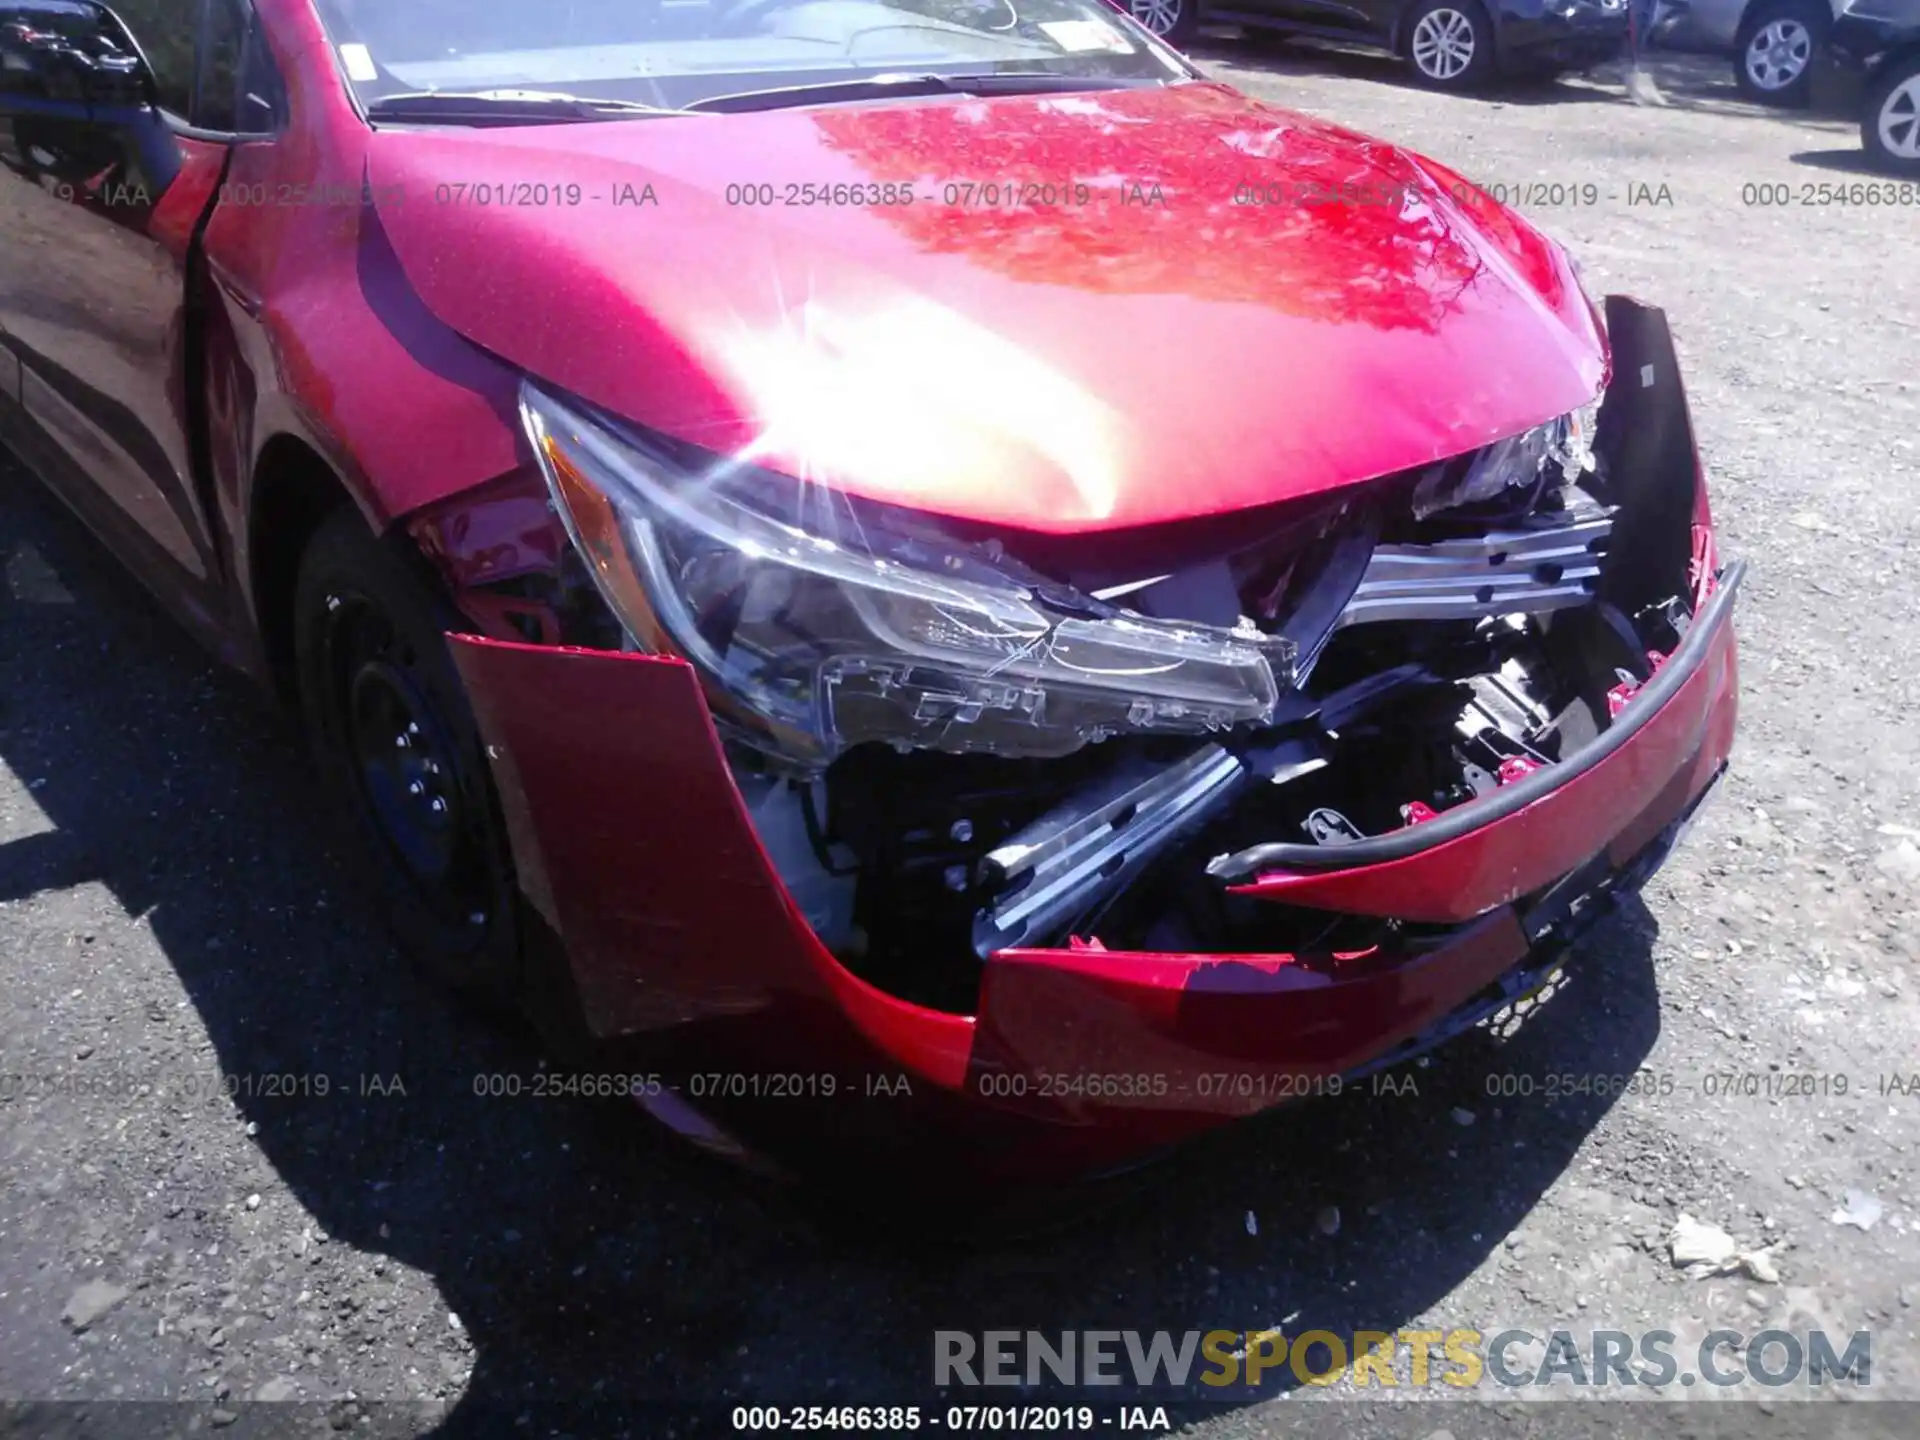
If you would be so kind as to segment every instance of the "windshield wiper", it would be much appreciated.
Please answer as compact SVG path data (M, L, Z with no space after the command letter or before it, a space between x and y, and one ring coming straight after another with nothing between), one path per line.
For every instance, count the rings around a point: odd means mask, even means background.
M368 119L478 125L551 122L587 121L625 114L666 115L683 113L670 108L631 101L577 96L555 91L514 89L494 89L470 92L444 91L405 92L377 97L365 106Z
M855 102L864 100L950 94L986 97L1138 88L1161 83L1153 79L1074 75L1058 72L1026 71L946 74L937 72L885 74L839 81L781 87L708 97L688 103L686 111L736 113L791 107Z

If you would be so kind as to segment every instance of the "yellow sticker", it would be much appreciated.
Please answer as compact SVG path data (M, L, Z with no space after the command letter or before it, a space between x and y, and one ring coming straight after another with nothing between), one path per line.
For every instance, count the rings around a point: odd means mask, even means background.
M1121 33L1099 20L1082 19L1039 23L1039 28L1066 52L1073 53L1108 51L1119 53L1132 53L1134 47Z
M356 42L339 45L340 54L350 79L357 83L370 83L379 80L379 72L367 47Z

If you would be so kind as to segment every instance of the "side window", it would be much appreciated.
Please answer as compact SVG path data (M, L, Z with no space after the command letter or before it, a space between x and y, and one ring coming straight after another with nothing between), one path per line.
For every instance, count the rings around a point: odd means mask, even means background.
M115 0L112 8L129 29L155 74L162 108L184 119L192 114L195 80L196 36L199 14L199 0Z
M206 24L201 52L198 95L193 113L193 125L209 131L255 134L273 131L279 110L279 79L255 14L249 0L206 0Z
M270 134L278 128L286 112L285 92L281 76L256 13L249 4L246 8L246 31L239 72L238 108L235 129L244 134Z
M192 119L195 126L206 130L228 132L237 130L239 80L248 28L240 5L231 0L208 0L200 61L199 88Z

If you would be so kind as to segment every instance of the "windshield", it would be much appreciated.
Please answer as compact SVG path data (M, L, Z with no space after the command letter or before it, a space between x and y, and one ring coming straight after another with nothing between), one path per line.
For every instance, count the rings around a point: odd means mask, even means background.
M1192 77L1175 55L1103 0L542 0L318 0L346 74L364 105L417 92L544 92L673 108L741 93L859 81L885 75L1016 75L1033 72L1105 82L1161 83Z

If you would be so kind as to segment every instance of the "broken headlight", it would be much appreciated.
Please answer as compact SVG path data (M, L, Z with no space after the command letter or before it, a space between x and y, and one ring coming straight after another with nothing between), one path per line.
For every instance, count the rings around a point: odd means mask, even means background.
M611 607L645 649L681 654L699 670L715 708L764 747L817 764L858 743L1051 757L1124 732L1204 733L1271 717L1279 691L1273 663L1286 657L1271 641L1139 616L1023 574L985 550L861 522L838 506L835 494L725 458L694 463L525 381L521 417L570 534ZM790 508L810 515L799 525L772 513Z
M1412 506L1416 520L1438 513L1494 500L1520 489L1531 489L1537 496L1577 481L1590 465L1596 403L1520 433L1497 441L1472 454L1464 466L1453 464L1441 466L1421 480L1413 492Z

